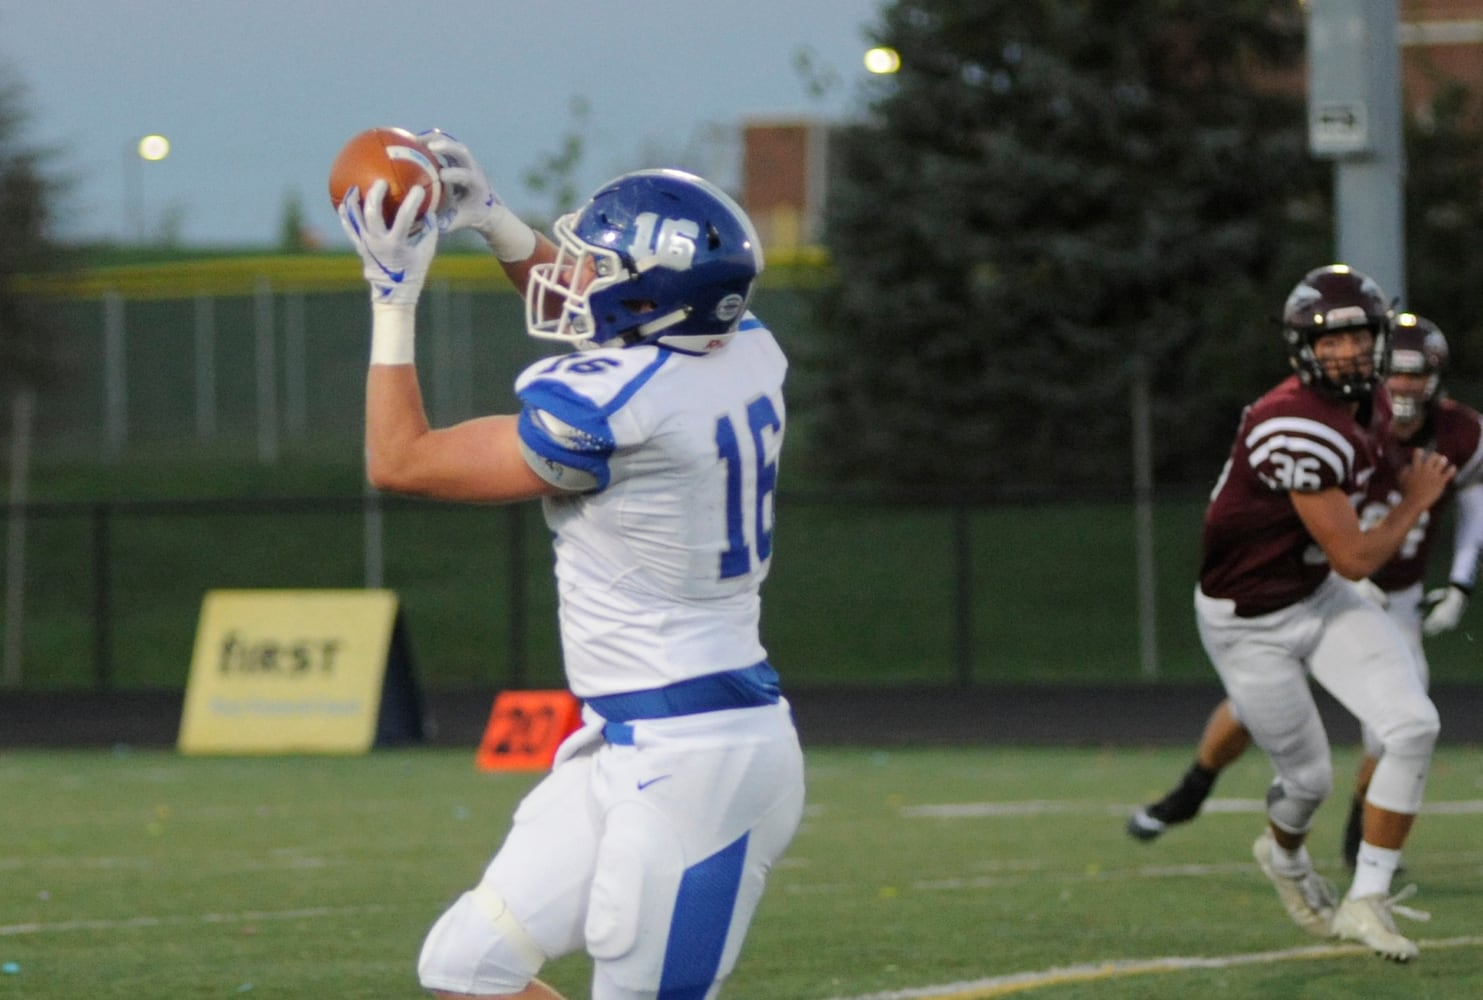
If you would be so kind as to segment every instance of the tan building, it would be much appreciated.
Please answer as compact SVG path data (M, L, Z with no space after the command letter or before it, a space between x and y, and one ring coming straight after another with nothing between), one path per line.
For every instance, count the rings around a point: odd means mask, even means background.
M764 247L779 250L818 245L822 240L824 199L827 188L828 123L811 120L787 119L783 120L754 120L743 124L742 204L755 223Z

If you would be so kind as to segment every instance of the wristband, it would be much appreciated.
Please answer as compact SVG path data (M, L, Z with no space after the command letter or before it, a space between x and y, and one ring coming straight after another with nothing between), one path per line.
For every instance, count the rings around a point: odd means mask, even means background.
M517 262L529 259L536 247L536 238L534 230L520 219L516 214L503 205L497 205L487 225L480 230L487 244L498 260L505 262Z
M415 363L415 305L372 303L370 365L411 365Z

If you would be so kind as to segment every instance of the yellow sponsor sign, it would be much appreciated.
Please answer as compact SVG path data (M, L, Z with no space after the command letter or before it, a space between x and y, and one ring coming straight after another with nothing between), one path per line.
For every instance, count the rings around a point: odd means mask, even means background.
M184 753L362 753L377 743L378 720L385 731L388 716L398 716L420 734L420 719L394 592L384 590L220 590L208 592L202 603L177 747Z

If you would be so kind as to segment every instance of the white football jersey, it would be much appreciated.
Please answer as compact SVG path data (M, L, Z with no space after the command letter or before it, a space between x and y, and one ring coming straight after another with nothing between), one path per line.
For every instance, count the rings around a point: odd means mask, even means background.
M786 419L782 392L787 361L770 331L748 314L729 345L698 357L649 345L588 350L541 361L523 371L515 385L523 406L518 429L527 460L541 477L575 492L543 501L546 524L553 530L565 670L572 692L583 698L651 689L702 675L751 666L767 658L759 638L760 588L770 564L778 465Z

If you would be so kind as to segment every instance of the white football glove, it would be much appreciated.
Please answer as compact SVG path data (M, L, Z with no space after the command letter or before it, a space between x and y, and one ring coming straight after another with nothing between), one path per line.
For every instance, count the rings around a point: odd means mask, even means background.
M340 204L339 215L344 230L363 261L365 279L370 283L372 304L415 306L437 247L438 226L421 224L416 217L426 192L420 187L414 188L401 204L391 226L385 224L382 206L389 185L383 180L377 180L366 193L363 204L359 188L350 188Z
M437 128L418 134L441 163L440 177L443 183L444 205L437 215L440 231L452 232L467 228L479 233L499 260L509 262L527 260L535 249L535 232L512 212L493 189L483 170L466 145Z
M1386 591L1367 578L1351 581L1354 588L1365 598L1383 608L1387 608L1389 603L1389 597Z
M1444 588L1434 589L1426 594L1423 603L1425 615L1422 625L1422 633L1428 637L1434 636L1457 627L1469 601L1468 591L1459 585L1454 583Z

